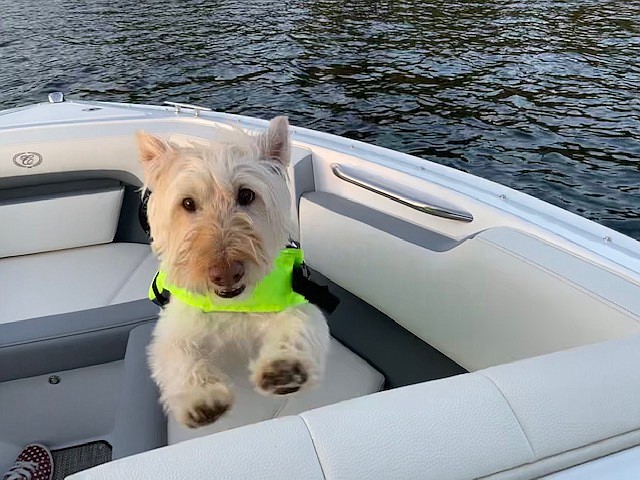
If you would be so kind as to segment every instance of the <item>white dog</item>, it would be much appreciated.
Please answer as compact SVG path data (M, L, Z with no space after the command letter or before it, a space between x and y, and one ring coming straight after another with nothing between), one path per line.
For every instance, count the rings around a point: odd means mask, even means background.
M286 172L291 152L287 117L277 117L270 122L269 129L263 134L253 135L238 129L229 131L224 141L212 142L208 148L194 145L188 148L171 145L152 135L138 133L146 189L152 191L147 210L153 248L161 267L153 287L170 292L170 300L161 313L148 353L153 377L160 389L163 406L181 423L193 428L214 422L232 406L234 396L228 377L221 367L230 347L246 351L250 378L258 392L267 395L289 395L318 382L322 377L329 345L328 327L321 311L291 289L291 270L300 261L301 251L285 247L291 235L291 204Z

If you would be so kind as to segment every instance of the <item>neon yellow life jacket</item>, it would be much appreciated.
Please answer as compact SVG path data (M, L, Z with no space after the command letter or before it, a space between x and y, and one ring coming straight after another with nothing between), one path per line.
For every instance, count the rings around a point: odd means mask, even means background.
M149 298L154 302L157 298L157 292L168 291L175 298L188 305L206 312L252 312L256 313L277 312L296 306L308 303L307 299L302 295L294 291L292 287L293 273L294 268L301 266L304 260L304 255L302 249L292 248L284 248L275 259L273 269L256 285L252 294L249 298L235 301L231 299L222 299L214 295L210 296L192 292L166 283L166 272L159 271L149 290Z

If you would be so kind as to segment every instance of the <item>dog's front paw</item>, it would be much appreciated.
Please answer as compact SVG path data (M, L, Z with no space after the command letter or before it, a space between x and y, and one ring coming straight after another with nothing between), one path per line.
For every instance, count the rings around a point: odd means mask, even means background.
M193 405L185 411L185 414L182 423L190 428L196 428L208 425L214 422L224 414L229 409L230 405L216 402L211 403L204 403Z
M308 381L310 376L308 370L301 361L294 358L289 359L278 359L268 362L254 372L252 380L260 393L270 395L286 395L294 393L300 390Z
M230 390L224 384L216 383L217 384L207 385L187 393L182 400L171 408L178 422L190 428L196 428L208 425L216 421L231 408L233 401L233 396Z

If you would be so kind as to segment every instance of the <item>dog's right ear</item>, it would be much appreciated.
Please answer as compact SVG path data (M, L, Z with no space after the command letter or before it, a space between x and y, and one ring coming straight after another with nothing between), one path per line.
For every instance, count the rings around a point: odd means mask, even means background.
M269 124L268 130L259 136L259 144L262 155L265 159L279 163L285 167L287 167L290 161L290 150L291 150L288 118L285 116L279 116L272 119Z
M142 165L144 173L146 186L153 190L154 185L161 169L162 165L166 159L167 153L172 149L168 144L161 139L155 136L141 131L137 131L136 136L140 154L140 161Z

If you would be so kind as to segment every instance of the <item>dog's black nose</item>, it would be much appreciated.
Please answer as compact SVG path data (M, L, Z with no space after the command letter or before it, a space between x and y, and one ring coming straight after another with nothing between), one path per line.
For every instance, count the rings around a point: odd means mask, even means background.
M245 273L244 266L241 262L237 261L213 265L209 269L209 279L216 285L222 287L231 287L237 284L241 280Z

